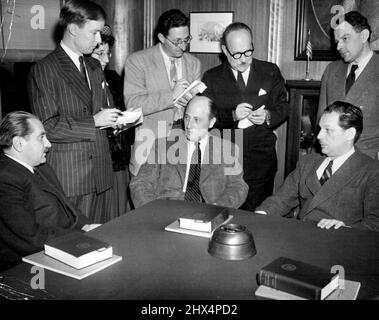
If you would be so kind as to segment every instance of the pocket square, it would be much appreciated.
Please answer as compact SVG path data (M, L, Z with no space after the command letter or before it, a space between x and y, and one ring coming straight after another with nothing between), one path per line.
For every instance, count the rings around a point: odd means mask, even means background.
M258 96L266 95L268 93L263 89L261 88L259 91Z

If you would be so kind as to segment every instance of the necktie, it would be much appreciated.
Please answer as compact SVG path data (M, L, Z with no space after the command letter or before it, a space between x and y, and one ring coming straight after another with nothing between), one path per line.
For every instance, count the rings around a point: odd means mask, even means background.
M359 66L355 64L351 66L351 69L349 74L346 80L345 89L345 94L347 94L354 83L355 81L356 75L355 77L355 72L358 67Z
M238 88L239 86L240 91L244 91L245 89L245 83L241 72L239 71L238 70L237 82Z
M332 170L333 160L331 160L325 169L319 181L322 186L332 175Z
M194 151L192 155L189 174L188 178L187 187L185 195L185 201L196 202L203 202L203 199L200 190L199 185L201 166L201 156L200 143L198 142Z
M89 82L88 81L86 69L84 61L83 56L80 56L79 58L80 66L80 70L82 74L83 75L86 82L87 86L89 86Z
M176 80L177 72L175 63L175 59L170 59L170 83L173 88L175 86L175 82L174 81Z

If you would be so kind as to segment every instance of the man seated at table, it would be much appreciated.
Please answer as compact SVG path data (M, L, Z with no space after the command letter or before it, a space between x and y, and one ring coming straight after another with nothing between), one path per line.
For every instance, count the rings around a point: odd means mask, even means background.
M223 140L215 133L209 133L216 120L213 107L213 103L209 98L202 96L196 96L191 100L186 109L184 117L185 130L179 129L173 129L167 139L157 139L147 161L141 168L137 176L133 177L130 184L131 195L135 208L156 199L170 199L209 203L222 206L237 208L244 202L247 196L248 186L243 180L243 172L242 167L238 160L238 153L239 149L237 145L231 144L229 140ZM138 153L144 150L137 150Z
M86 224L90 221L68 202L61 186L53 170L46 162L46 154L51 145L47 138L43 125L37 117L29 113L19 111L8 114L0 123L0 147L2 151L0 155L0 270L20 262L21 257L42 250L45 242L51 238L61 235L76 229L87 231L99 225Z
M313 153L300 158L296 168L286 179L282 187L272 196L268 198L256 209L255 213L262 213L285 216L296 207L296 218L305 221L316 221L318 227L329 229L333 227L337 229L343 226L379 231L379 162L363 154L354 146L363 131L363 117L361 109L348 103L337 101L326 108L322 115L319 123L320 131L317 137L320 143L323 155Z

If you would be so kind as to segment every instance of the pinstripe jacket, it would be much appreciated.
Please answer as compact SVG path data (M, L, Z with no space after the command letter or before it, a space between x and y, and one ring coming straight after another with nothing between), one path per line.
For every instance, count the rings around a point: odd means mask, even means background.
M89 57L85 57L85 62L92 90L88 88L83 77L70 58L59 45L54 51L32 67L28 81L28 89L32 112L40 118L44 125L48 138L52 144L52 148L47 157L47 161L54 169L60 181L67 196L78 196L94 192L100 193L110 188L112 184L112 165L106 132L95 127L93 115L100 111L101 107L106 107L106 97L104 76L98 61Z

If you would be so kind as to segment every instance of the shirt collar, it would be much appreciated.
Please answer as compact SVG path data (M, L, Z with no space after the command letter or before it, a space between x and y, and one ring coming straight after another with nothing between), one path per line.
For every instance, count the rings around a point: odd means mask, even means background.
M17 159L14 157L8 154L4 153L5 155L15 161L23 166L33 173L34 173L34 171L33 167L18 159Z
M351 67L351 66L355 64L358 65L358 69L359 73L362 72L369 62L373 55L373 51L371 49L370 51L366 56L362 57L360 57L353 62L349 64L349 66L348 68L350 73Z
M204 155L204 152L209 139L209 134L205 135L200 141L200 146L201 154ZM193 151L196 147L196 143L198 142L188 141L189 151L191 155Z
M80 66L79 57L83 55L79 55L71 49L62 41L61 40L60 44L62 48L67 54L74 63L80 72Z
M355 151L354 145L348 152L343 155L342 155L338 157L333 160L333 172L335 172ZM328 156L329 161L331 160Z

